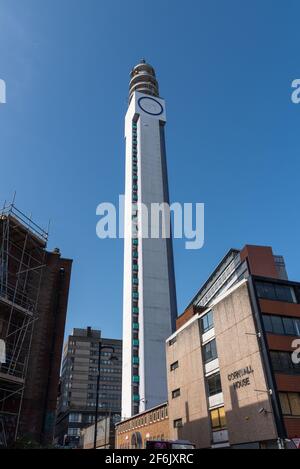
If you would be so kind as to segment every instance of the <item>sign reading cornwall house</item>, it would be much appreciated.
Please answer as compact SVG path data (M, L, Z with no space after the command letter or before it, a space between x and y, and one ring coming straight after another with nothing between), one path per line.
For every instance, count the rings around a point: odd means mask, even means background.
M233 383L233 390L237 389L250 385L250 378L251 374L253 374L254 370L253 370L251 365L246 367L228 374L228 381L229 381Z

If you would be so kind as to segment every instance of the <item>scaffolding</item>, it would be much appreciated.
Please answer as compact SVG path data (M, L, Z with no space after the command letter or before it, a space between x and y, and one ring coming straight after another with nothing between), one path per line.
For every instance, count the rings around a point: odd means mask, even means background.
M34 324L38 317L38 305L43 269L45 265L46 248L48 239L48 232L40 227L24 214L12 203L3 207L0 213L0 343L2 350L2 357L0 363L0 447L7 447L17 439L19 430L22 405L27 375Z

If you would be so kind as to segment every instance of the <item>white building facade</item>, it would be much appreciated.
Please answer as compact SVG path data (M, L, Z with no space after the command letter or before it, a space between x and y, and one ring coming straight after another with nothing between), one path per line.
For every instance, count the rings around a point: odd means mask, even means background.
M164 100L158 97L158 86L153 68L142 60L131 72L130 93L129 105L125 120L126 158L124 246L124 285L123 308L123 362L122 385L122 417L126 418L153 407L167 399L166 361L165 356L165 339L174 331L177 312L172 243L171 237L160 236L151 240L151 216L148 223L142 222L141 202L151 214L151 204L169 203L164 127L166 122L166 112Z

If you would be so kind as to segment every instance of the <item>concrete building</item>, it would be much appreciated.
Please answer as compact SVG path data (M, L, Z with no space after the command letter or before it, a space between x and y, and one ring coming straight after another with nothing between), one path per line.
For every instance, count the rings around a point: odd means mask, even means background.
M99 341L102 346L113 347L117 360L110 360L111 352L110 348L101 350L98 416L99 420L109 415L120 420L121 409L122 345L122 340L102 338L100 330L93 330L90 326L85 329L74 329L64 346L61 381L61 392L59 401L56 428L56 442L62 445L67 443L71 446L79 446L81 430L95 421L95 413L97 390L97 383L99 348Z
M116 448L121 449L140 449L145 448L146 442L152 440L166 441L170 439L170 430L168 412L168 403L163 403L155 407L128 419L122 421L116 424Z
M115 449L115 425L120 421L119 416L109 416L99 420L98 419L97 430L96 449ZM94 449L94 436L95 428L94 423L88 427L82 429L81 432L80 444L80 448L85 449Z
M169 203L167 170L164 132L166 120L166 112L165 101L159 97L158 85L153 67L143 60L131 71L129 105L125 121L126 157L125 206L124 277L123 317L123 374L122 417L126 418L148 409L166 400L167 392L165 361L165 341L174 329L177 312L171 237L163 237L160 232L157 238L151 237L151 230L158 228L150 218L145 222L141 204L151 213L151 204ZM166 231L170 227L170 223L166 221Z
M0 217L0 338L5 347L0 366L0 446L11 446L18 438L27 436L41 444L50 444L53 440L60 366L68 299L72 260L62 258L58 248L51 252L47 251L48 233L21 212L13 204L3 208Z
M300 283L288 281L283 258L279 256L274 256L271 247L247 246L242 250L230 250L197 294L185 312L177 320L177 331L166 340L169 401L170 439L189 439L199 448L235 447L266 448L279 446L286 438L292 439L300 436L300 365L292 361L293 341L300 337Z

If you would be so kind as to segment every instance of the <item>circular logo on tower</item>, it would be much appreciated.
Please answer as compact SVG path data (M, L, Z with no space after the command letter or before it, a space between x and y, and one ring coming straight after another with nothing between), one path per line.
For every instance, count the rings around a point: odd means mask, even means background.
M139 107L146 113L152 115L157 116L162 114L164 110L162 105L155 99L151 97L140 97L138 101Z

